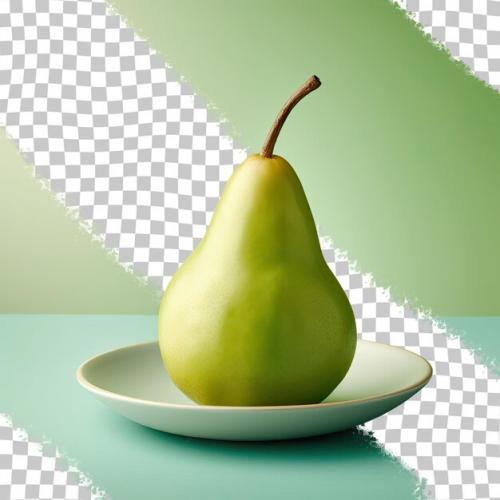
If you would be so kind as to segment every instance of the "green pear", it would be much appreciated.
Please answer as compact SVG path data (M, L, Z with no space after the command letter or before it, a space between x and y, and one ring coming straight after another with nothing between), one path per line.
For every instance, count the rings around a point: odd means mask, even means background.
M320 85L319 79L312 77L286 104L271 130L261 154L250 155L234 172L225 187L204 238L175 274L164 293L159 311L159 343L163 361L174 383L190 398L199 404L242 406L314 404L320 402L331 393L347 373L354 355L356 343L355 320L351 306L342 288L324 260L312 214L301 183L292 166L282 157L272 154L280 130L289 112L299 100Z

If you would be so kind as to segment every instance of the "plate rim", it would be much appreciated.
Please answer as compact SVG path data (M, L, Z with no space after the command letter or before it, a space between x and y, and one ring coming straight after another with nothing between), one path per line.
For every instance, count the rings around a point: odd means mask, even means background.
M83 374L84 368L98 359L119 351L149 346L154 344L158 345L158 341L146 341L106 351L93 356L80 364L76 372L77 381L83 388L92 393L109 399L149 406L171 409L180 409L192 411L263 411L308 410L341 406L347 406L377 400L384 400L416 389L415 393L425 386L433 375L433 368L427 359L420 355L402 347L369 340L357 339L357 343L376 344L391 349L397 349L414 356L423 361L427 368L426 374L417 382L399 390L386 393L381 396L372 396L350 400L299 405L246 406L208 405L172 403L148 400L124 395L104 389L89 382Z

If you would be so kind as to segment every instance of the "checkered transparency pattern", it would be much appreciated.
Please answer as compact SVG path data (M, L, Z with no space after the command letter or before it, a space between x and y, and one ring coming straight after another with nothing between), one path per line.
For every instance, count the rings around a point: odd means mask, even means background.
M416 470L427 485L425 492L429 498L446 499L489 499L500 498L500 382L472 353L462 345L459 338L445 335L445 329L425 314L413 310L406 304L401 305L392 301L388 291L373 284L371 277L357 272L350 264L345 254L335 250L323 239L323 248L326 259L348 295L356 316L358 334L361 338L403 347L425 357L432 364L434 376L423 390L404 404L365 425L384 446L386 450L398 457L410 468Z
M234 148L232 142L221 134L221 126L187 84L139 39L117 16L107 13L104 2L40 0L36 2L6 2L1 5L0 116L8 131L34 166L36 177L48 180L51 188L67 206L77 209L81 219L91 224L94 232L103 238L107 247L117 249L119 261L160 286L164 286L177 267L192 250L203 234L207 220L234 165L243 158L244 153Z
M102 498L102 492L92 490L89 481L72 466L68 465L65 459L55 450L50 451L46 448L42 451L42 445L32 441L28 441L24 432L13 428L11 422L0 414L0 500L55 499L78 500L97 500Z
M175 270L201 239L226 179L246 154L223 135L222 124L176 73L100 1L25 1L0 2L0 122L33 164L36 176L49 185L63 204L78 213L83 224L101 237L105 246L114 252L120 263L164 288ZM437 498L500 498L499 381L457 340L446 336L442 328L424 315L392 302L388 293L372 284L369 277L357 273L346 257L323 240L324 255L344 287L355 309L360 337L403 346L425 356L433 364L435 376L426 388L404 405L364 426L391 452L419 473L428 484L427 495ZM11 485L13 469L7 457L0 475L0 488Z
M500 89L500 1L496 0L396 0L395 2L407 10L422 27L435 40L442 43L449 51L453 57L462 61L470 68L473 73L496 89Z

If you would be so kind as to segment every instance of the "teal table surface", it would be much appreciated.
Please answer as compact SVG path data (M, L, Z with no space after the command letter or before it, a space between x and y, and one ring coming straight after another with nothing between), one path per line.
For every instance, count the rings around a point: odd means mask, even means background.
M419 487L417 477L384 452L371 437L356 429L337 434L303 440L261 443L221 442L174 436L147 429L115 414L83 390L75 380L75 372L79 364L89 357L107 350L156 338L156 320L155 316L57 315L2 315L0 319L0 378L3 382L0 394L0 411L9 415L15 426L27 429L31 439L49 440L66 456L75 460L77 466L113 499L240 499L333 499L415 499L415 489ZM493 332L500 330L500 318L482 331ZM471 329L470 318L462 324ZM454 325L458 330L461 324L458 320Z

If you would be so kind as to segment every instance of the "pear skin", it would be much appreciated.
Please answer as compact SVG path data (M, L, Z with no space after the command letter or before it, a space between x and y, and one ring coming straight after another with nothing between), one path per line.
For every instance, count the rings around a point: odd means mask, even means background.
M254 154L236 169L225 188L205 237L172 278L161 302L159 320L159 336L162 357L174 382L188 397L201 404L258 406L318 403L328 396L346 374L354 355L356 343L355 321L351 306L343 290L324 260L312 214L300 182L292 167L281 157L266 158Z
M162 298L159 315L159 343L163 361L174 383L190 398L199 404L237 406L298 405L318 403L328 396L344 377L350 367L356 347L356 332L354 315L346 294L324 260L311 210L299 179L292 167L284 158L272 154L272 146L270 152L250 156L236 169L226 185L204 238L173 276Z

